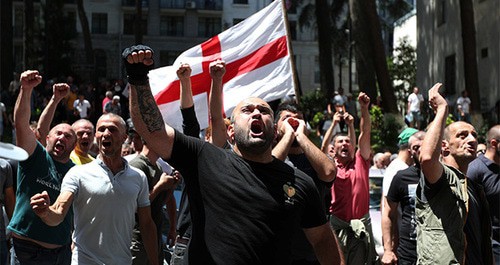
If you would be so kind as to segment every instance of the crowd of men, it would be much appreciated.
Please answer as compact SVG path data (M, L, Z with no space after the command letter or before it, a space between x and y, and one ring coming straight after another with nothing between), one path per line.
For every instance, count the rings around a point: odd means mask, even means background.
M110 94L103 103L103 114L95 124L88 120L85 99L81 97L74 108L81 117L71 124L59 123L50 128L58 105L69 95L72 86L67 83L52 84L52 95L35 126L30 126L32 89L41 84L43 78L37 70L28 70L19 75L20 88L14 111L16 144L27 152L29 157L17 165L17 183L13 183L11 164L0 160L3 203L10 222L12 248L7 262L8 242L4 230L0 230L0 264L352 264L500 264L499 193L500 125L491 126L486 136L485 154L476 155L478 133L470 123L459 121L446 126L449 105L439 92L439 82L429 90L429 104L436 116L425 132L408 127L399 134L399 153L385 171L382 204L383 257L376 254L369 210L370 190L369 173L372 157L371 143L370 98L361 91L357 98L360 109L359 117L336 107L320 148L309 139L307 125L302 110L294 102L284 102L274 111L268 103L259 98L247 98L236 105L229 120L225 119L222 110L222 93L225 62L218 59L210 64L211 88L209 97L210 126L205 139L201 139L191 91L191 67L181 64L176 74L180 81L180 101L183 124L182 132L165 124L149 86L148 73L154 64L152 50L142 44L125 49L122 55L129 81L130 119L126 121L114 110L120 99ZM169 226L166 243L173 247L172 258L164 256L164 226L163 210L165 206L168 213ZM173 190L182 180L184 187L178 215ZM136 153L124 155L124 143L131 143ZM419 114L409 106L408 110L415 117ZM355 128L359 123L359 136Z

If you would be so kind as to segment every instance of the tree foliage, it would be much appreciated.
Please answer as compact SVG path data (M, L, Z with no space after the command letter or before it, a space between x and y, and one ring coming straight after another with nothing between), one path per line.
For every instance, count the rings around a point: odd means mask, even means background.
M412 47L407 37L400 40L398 47L397 45L394 50L393 56L390 56L387 61L391 78L393 81L393 85L398 105L399 111L403 114L406 110L406 100L416 83L416 73L417 67L416 54L416 50L413 46Z

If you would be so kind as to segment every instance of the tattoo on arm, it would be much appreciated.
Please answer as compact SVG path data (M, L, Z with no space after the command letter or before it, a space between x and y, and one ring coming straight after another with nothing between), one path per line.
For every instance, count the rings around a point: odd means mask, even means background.
M137 92L139 109L144 123L146 126L149 132L153 132L161 130L163 125L163 119L156 103L152 94L151 94L149 86L136 86L136 90Z

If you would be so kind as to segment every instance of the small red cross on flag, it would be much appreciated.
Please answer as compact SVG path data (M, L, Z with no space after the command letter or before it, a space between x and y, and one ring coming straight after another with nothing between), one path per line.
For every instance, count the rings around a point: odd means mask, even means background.
M172 66L163 67L150 71L149 75L152 92L163 116L165 122L174 128L181 130L182 126L182 118L179 108L179 81L175 73L180 63L189 63L192 69L191 82L196 112L201 128L208 128L208 97L211 82L208 67L209 63L219 58L226 62L226 73L223 78L224 108L226 116L230 116L233 109L239 101L249 97L259 97L267 101L279 99L294 93L293 79L284 18L281 1L276 0L265 8L236 25L203 43L183 52L176 60Z

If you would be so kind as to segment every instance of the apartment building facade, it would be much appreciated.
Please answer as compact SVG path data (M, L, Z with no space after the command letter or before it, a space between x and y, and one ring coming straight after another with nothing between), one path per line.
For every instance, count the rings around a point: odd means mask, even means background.
M170 65L180 53L204 41L243 20L247 17L257 12L271 2L271 0L142 0L142 11L143 43L148 45L155 50L156 67ZM73 17L77 34L76 40L72 41L74 49L74 58L73 71L78 75L83 77L88 76L90 71L95 71L100 79L120 78L124 77L120 55L121 51L134 43L133 25L136 12L135 0L84 0L84 8L91 32L92 43L95 57L95 65L86 65L84 58L84 45L81 25L78 17L77 6L75 0L66 0L64 7L65 14ZM312 29L306 29L300 30L297 20L300 9L291 6L288 10L288 15L292 41L292 46L299 79L301 84L302 92L306 93L319 87L318 49L316 39L316 31ZM23 1L14 1L13 8L14 42L14 56L17 63L16 69L22 68L22 55L23 51L22 28L24 9ZM35 1L35 14L43 12L40 7L40 3Z

